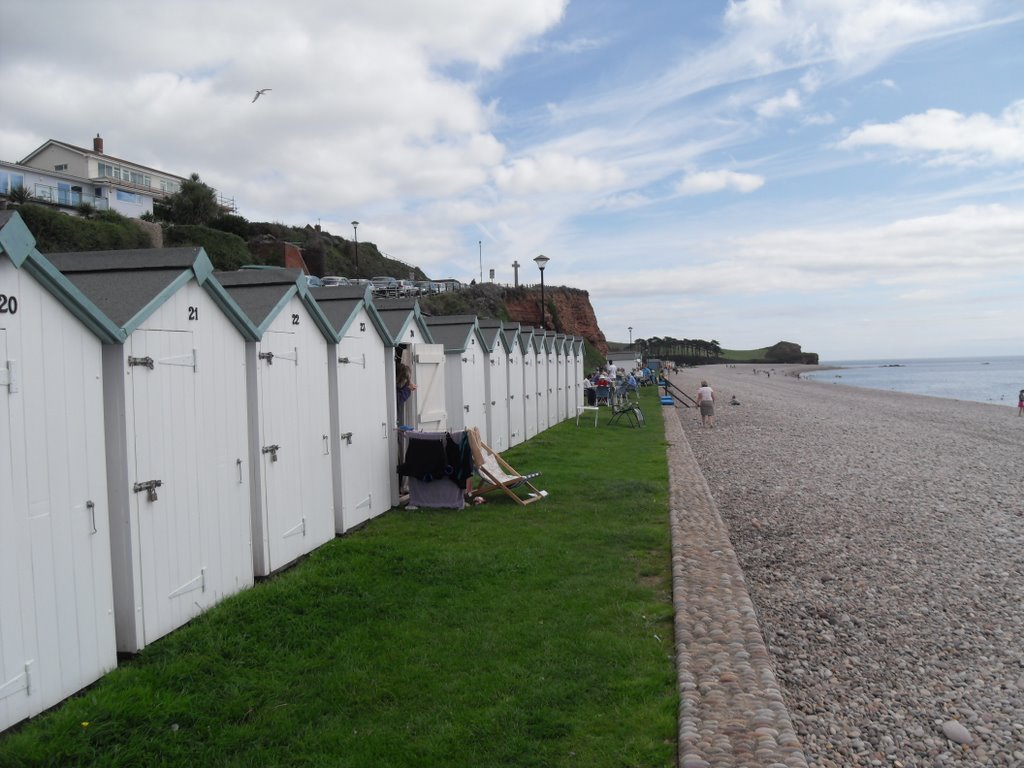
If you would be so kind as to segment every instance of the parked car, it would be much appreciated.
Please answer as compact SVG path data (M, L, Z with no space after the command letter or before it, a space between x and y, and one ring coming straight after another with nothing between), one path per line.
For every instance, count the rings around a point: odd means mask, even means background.
M420 295L421 291L418 285L413 280L398 280L400 296L413 297Z
M312 275L305 275L308 287L322 287L322 282L320 278L316 276Z
M373 293L378 296L389 298L397 298L400 294L400 287L397 279L389 276L376 276L371 279Z
M420 291L421 295L432 295L440 293L442 290L442 286L435 282L427 280L417 281L416 284Z
M321 284L325 287L344 285L350 285L351 283L347 278L339 276L325 276L321 278Z

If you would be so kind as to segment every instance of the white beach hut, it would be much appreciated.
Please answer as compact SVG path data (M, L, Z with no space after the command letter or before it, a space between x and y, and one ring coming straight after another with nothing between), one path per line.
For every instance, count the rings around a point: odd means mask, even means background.
M183 624L218 601L253 584L249 521L250 495L243 476L248 471L244 341L251 328L212 277L212 264L201 247L52 254L47 258L115 324L121 342L103 347L104 412L117 644L119 651L134 652Z
M489 443L490 437L487 431L487 419L485 411L486 385L486 376L483 338L480 334L476 316L472 315L427 317L427 324L434 342L444 345L445 357L445 388L449 430L456 431L477 427L484 442Z
M584 377L583 362L583 341L581 337L573 336L570 340L571 355L569 369L569 378L570 386L568 390L569 396L567 410L567 416L574 414L578 405L584 405L584 397L582 383Z
M566 417L566 396L567 380L566 345L566 335L558 333L554 337L554 348L555 380L552 392L554 400L554 420L552 424L561 423Z
M117 664L114 620L105 453L103 436L102 341L115 341L115 326L37 252L34 239L17 212L0 211L0 731L48 708L99 678Z
M551 371L548 358L548 344L547 331L540 329L534 329L533 340L533 349L536 378L537 422L537 433L544 432L551 424L549 410L549 379Z
M297 269L266 268L217 273L216 277L248 318L256 332L256 340L246 343L245 355L249 372L246 398L249 422L249 479L252 489L252 546L255 574L262 577L281 569L335 536L333 465L330 438L333 428L330 411L328 351L333 342L333 330L309 291L304 275Z
M445 357L443 345L434 343L425 319L421 313L418 302L413 299L374 299L374 305L394 344L396 358L409 366L416 388L405 405L399 409L398 418L399 423L419 431L433 432L445 431L448 427L445 380ZM394 386L393 376L390 385Z
M520 327L520 344L523 356L523 386L524 390L523 399L524 440L532 439L538 432L538 374L537 357L534 339L534 329L530 327Z
M522 342L519 323L503 323L503 334L507 343L508 353L507 362L509 417L509 447L522 443L526 439L525 430L523 354Z
M331 450L334 456L334 496L336 533L343 533L388 510L397 494L396 455L393 448L395 441L396 406L392 341L372 303L370 286L362 285L311 289L311 293L335 332L337 343L331 346L328 366L331 421Z
M484 344L486 378L485 409L490 447L499 453L505 451L509 446L509 421L510 405L508 384L509 380L509 360L510 346L504 333L501 321L490 319L480 319L478 324Z

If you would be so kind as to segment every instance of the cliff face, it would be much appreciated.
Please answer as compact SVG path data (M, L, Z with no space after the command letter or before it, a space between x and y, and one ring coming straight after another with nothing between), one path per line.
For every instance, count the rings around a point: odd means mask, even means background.
M780 341L765 352L765 359L771 362L817 365L819 361L817 353L803 352L800 345L792 342Z
M584 290L562 287L546 288L545 293L547 327L557 332L586 338L605 356L608 351L606 339L598 325L595 313L589 299L589 293ZM512 321L528 326L541 327L540 288L518 288L506 290L504 298L506 309Z

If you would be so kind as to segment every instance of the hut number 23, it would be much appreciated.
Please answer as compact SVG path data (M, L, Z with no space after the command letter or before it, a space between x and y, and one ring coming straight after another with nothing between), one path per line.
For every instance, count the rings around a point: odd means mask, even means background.
M4 294L0 293L0 314L16 314L18 307L18 301L16 296Z

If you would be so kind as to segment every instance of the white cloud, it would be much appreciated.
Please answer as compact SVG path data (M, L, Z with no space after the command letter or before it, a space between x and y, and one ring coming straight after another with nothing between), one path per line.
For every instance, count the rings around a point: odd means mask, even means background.
M625 176L621 171L584 157L576 157L559 152L543 151L534 156L519 158L494 169L494 180L498 187L504 191L517 195L553 192L590 192L604 190L623 181Z
M969 115L946 109L932 109L920 114L908 115L893 123L883 124L870 124L854 131L838 144L843 149L878 146L890 146L901 150L931 154L937 163L955 165L1018 163L1024 160L1024 99L1010 105L997 117L982 113Z
M693 173L684 177L676 186L676 193L682 195L697 195L711 193L729 189L745 193L753 192L763 186L765 181L763 177L753 174L740 173L726 170Z
M781 96L767 99L755 106L755 111L760 117L768 119L776 118L788 112L799 110L801 106L801 98L799 93L796 89L790 88Z
M804 117L801 122L805 125L829 125L835 122L835 116L829 113L822 113L820 114L815 114Z
M791 0L731 0L725 15L726 25L740 38L761 43L759 60L766 64L831 59L859 71L874 65L880 56L911 42L942 34L979 18L979 9L973 4L950 0Z

